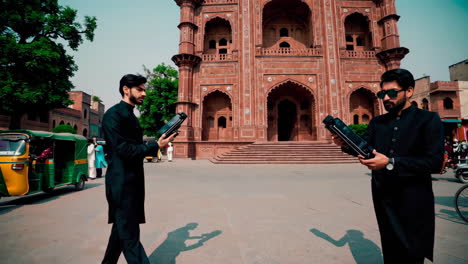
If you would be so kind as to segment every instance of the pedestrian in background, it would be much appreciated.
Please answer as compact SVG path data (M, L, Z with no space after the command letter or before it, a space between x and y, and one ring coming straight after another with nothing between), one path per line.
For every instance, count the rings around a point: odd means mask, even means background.
M168 144L167 153L168 161L171 162L172 162L173 154L173 150L174 150L172 142L169 142Z
M94 139L88 139L87 155L88 161L88 177L91 181L92 180L96 179L96 175L95 158L95 146L93 140Z
M102 176L102 169L107 167L108 165L105 159L104 149L102 145L98 143L97 142L95 150L96 160L96 166L97 178L101 178Z

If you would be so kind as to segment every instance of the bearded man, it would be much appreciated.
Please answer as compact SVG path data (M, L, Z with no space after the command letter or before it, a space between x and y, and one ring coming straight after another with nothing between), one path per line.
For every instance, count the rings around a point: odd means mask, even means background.
M382 100L387 113L371 120L368 129L368 143L374 147L375 158L367 159L358 155L360 163L372 170L372 178L371 182L374 207L380 233L384 263L413 264L423 264L425 257L433 262L433 254L435 226L435 213L431 174L440 171L444 157L444 132L443 125L438 114L417 108L411 104L410 99L414 92L415 81L413 75L409 71L402 69L396 69L385 72L381 77L380 90L376 96ZM356 155L337 137L332 135L334 142L342 147L345 152Z
M149 263L148 257L140 241L140 229L139 224L145 223L144 200L145 194L143 161L145 156L156 156L159 149L164 147L178 134L176 133L167 138L162 134L157 143L143 144L143 132L133 111L136 104L141 104L146 96L145 89L146 78L139 75L127 74L120 79L119 91L122 96L122 101L109 109L103 117L102 126L103 137L106 141L105 150L107 155L108 167L105 180L107 201L109 206L109 215L108 222L113 224L106 252L102 263L116 263L122 251L128 263Z

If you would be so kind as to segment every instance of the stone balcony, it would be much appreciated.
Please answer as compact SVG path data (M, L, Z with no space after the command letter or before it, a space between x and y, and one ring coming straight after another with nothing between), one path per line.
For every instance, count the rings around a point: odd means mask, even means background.
M238 60L238 56L237 53L235 54L202 54L202 61L206 62L223 61L236 61Z
M256 50L256 56L323 56L323 54L322 49L310 48L299 49L285 48L261 48Z
M341 52L341 57L344 58L359 58L372 59L377 59L375 51L356 51L348 50L344 50L342 51Z

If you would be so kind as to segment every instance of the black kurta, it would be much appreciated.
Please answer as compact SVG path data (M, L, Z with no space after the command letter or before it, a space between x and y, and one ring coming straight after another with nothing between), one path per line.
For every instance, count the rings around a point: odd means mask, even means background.
M434 197L432 188L431 173L439 172L443 161L444 145L444 132L442 123L437 113L426 111L411 106L402 112L400 116L388 113L375 118L370 122L368 130L369 136L369 143L379 152L389 157L395 157L395 166L393 170L382 169L372 171L372 191L375 211L381 235L382 247L385 260L390 264L404 249L410 257L433 259L434 232L435 226Z
M152 143L147 145L143 143L143 132L136 117L133 112L134 107L126 102L122 101L120 103L113 106L106 112L103 118L102 126L103 138L106 140L105 151L107 155L108 167L106 174L106 196L109 206L109 223L115 223L116 209L119 209L118 217L125 223L131 224L140 223L145 223L144 202L145 194L143 160L146 155L156 155L159 147L157 143Z

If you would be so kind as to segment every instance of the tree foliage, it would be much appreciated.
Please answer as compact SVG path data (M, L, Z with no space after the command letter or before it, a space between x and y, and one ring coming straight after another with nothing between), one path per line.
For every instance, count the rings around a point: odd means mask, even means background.
M12 121L10 125L11 129L19 128L19 119L25 113L39 109L44 110L67 106L72 103L67 93L74 87L69 80L77 69L72 56L67 54L64 45L68 45L72 50L76 50L83 41L83 37L91 41L94 37L94 31L97 25L95 17L86 16L84 20L84 27L76 21L77 11L69 7L61 7L56 0L1 0L0 5L0 110L10 115Z
M359 135L360 137L365 138L367 137L367 131L368 125L366 124L350 124L348 127L355 133Z
M146 86L146 98L141 105L137 106L141 114L140 119L140 124L145 131L145 135L150 136L156 136L156 132L169 120L175 115L175 102L177 101L178 87L178 71L172 67L163 63L159 65L151 71L144 66L144 69L148 79L148 82Z
M59 125L54 128L53 128L52 132L57 133L68 133L77 134L77 132L71 125L65 124L61 124L63 125Z
M93 96L92 99L93 102L97 102L101 103L103 101L99 98L101 97L95 96Z

